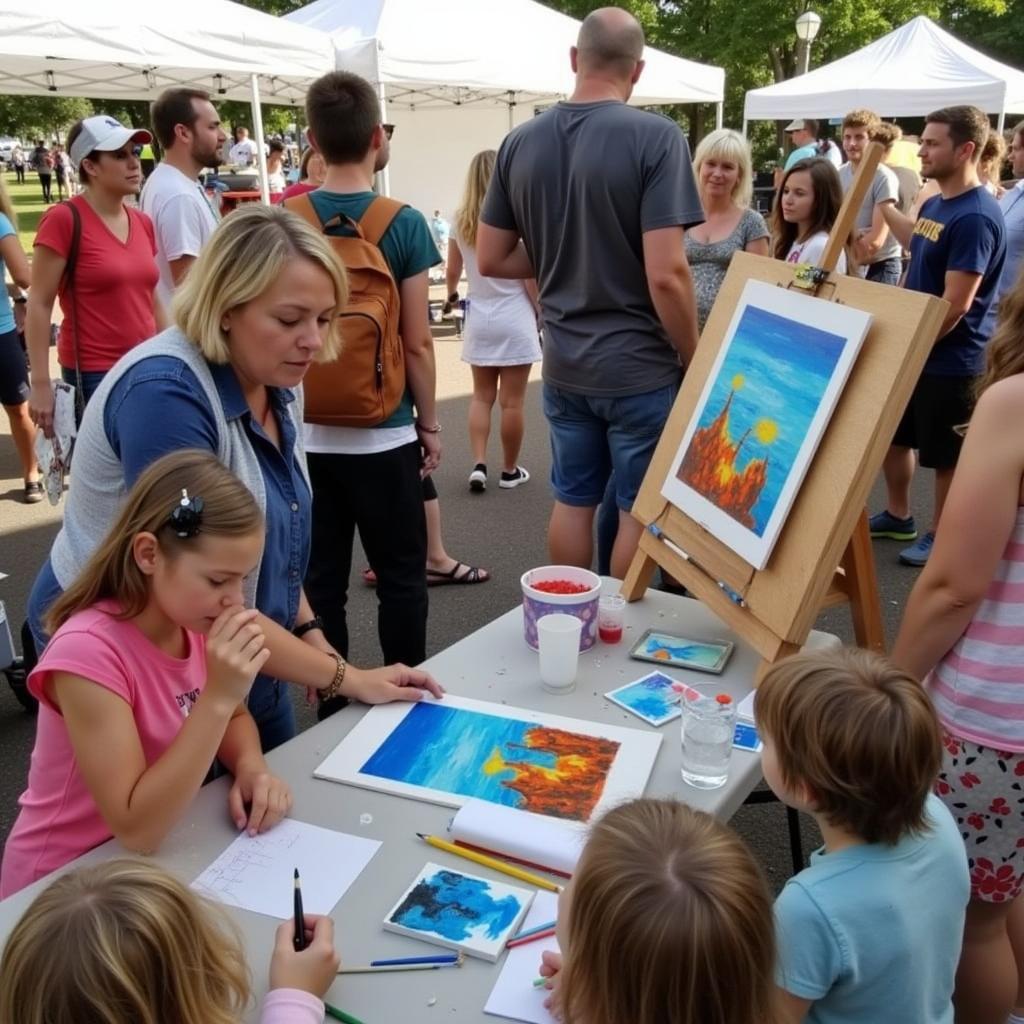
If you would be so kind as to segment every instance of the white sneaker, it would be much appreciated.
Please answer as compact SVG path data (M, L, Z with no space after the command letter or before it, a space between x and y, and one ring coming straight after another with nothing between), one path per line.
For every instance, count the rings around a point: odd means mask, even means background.
M486 489L487 481L487 477L486 468L479 465L474 469L469 476L469 482L470 490L475 493L481 493Z
M522 484L526 483L530 478L529 472L522 466L517 466L514 474L506 474L503 470L499 482L499 487L507 489L515 488Z

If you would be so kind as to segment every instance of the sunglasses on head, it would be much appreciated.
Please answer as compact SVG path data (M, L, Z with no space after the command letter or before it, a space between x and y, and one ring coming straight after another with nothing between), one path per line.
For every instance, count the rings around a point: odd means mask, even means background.
M382 125L385 135L388 140L392 139L395 129L395 125L386 123Z

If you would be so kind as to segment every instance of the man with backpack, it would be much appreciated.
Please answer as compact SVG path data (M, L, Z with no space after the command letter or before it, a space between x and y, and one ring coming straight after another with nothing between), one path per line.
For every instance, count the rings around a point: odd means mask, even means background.
M305 442L314 497L311 558L306 583L307 596L322 618L327 641L347 658L348 634L345 610L355 529L377 576L378 630L384 661L417 665L426 657L427 584L425 571L427 548L421 477L438 466L441 449L435 402L435 366L428 307L428 269L441 261L425 218L415 209L372 192L373 172L387 163L389 142L375 91L367 81L349 72L332 72L315 81L305 97L309 140L327 165L323 187L284 203L328 235L349 275L350 301L342 315L343 353L334 364L316 364L305 381ZM335 709L322 704L320 718Z
M51 189L54 160L52 154L47 148L43 139L39 139L31 155L30 161L31 165L38 175L41 187L44 203L52 203Z

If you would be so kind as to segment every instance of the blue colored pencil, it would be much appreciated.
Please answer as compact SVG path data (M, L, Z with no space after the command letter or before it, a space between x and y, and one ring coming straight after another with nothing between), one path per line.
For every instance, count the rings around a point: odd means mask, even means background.
M528 937L542 931L547 931L556 927L557 921L553 921L543 924L520 931L517 935L513 936L509 941L514 941Z
M459 960L459 953L449 955L437 955L375 960L371 961L369 966L374 967L426 964L451 964Z

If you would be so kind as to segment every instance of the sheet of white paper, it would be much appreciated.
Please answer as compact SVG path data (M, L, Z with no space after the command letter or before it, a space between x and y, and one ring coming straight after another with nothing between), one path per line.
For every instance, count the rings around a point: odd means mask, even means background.
M487 1014L535 1024L556 1024L555 1018L543 1005L550 993L546 988L533 988L533 981L538 978L542 952L547 951L558 952L559 948L554 936L510 949L501 972L484 1009ZM539 890L529 913L524 920L520 930L524 930L555 920L557 913L557 894Z
M754 711L754 706L756 690L752 690L747 696L742 699L737 707L737 717L751 722L755 722Z
M305 913L328 915L381 846L381 842L330 830L291 819L285 819L267 833L255 837L239 836L191 885L202 894L226 904L281 919L287 919L293 915L294 869L299 869Z

